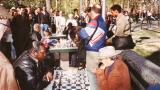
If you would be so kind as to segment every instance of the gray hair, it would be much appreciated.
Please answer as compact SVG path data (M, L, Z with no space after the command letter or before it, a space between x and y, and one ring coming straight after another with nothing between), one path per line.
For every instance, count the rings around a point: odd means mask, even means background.
M43 45L41 42L37 41L33 41L32 44L32 48L35 49L33 50L37 52L38 50L39 52L40 46L44 46Z

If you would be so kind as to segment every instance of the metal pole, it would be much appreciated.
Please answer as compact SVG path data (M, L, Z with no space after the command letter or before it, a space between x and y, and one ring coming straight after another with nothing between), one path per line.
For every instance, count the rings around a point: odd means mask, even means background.
M106 0L102 0L102 16L105 21L106 9Z

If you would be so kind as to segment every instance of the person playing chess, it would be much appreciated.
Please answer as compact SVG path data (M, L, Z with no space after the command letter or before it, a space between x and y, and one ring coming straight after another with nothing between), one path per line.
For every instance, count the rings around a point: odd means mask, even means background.
M47 67L44 63L40 63L45 59L46 52L45 45L42 43L37 41L33 41L32 46L32 48L31 49L26 51L22 53L18 59L17 59L13 65L15 69L16 79L17 77L21 90L43 90L43 88L45 88L50 82L53 79L52 70Z

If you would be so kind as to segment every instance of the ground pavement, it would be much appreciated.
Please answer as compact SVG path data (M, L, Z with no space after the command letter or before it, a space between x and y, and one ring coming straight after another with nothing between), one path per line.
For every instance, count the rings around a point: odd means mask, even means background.
M132 33L134 41L136 42L136 45L134 49L132 50L134 51L141 55L150 60L154 63L160 66L160 28L158 28L158 25L157 27L156 22L153 22L156 24L152 25L152 27L151 28L147 28L147 24L146 26L145 24L141 30L141 26L137 24L134 24L133 27L134 29Z

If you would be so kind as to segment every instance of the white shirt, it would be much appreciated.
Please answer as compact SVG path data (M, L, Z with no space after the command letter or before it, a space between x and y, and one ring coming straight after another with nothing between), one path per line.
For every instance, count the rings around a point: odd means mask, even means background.
M55 19L56 27L58 27L65 26L66 22L66 21L65 17L61 16L56 16Z

